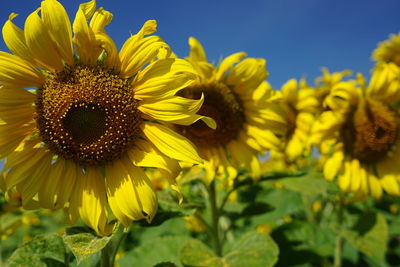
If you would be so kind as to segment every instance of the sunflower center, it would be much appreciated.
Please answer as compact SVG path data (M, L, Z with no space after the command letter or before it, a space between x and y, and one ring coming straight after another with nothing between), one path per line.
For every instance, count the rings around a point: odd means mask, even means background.
M286 141L289 141L292 137L296 129L296 125L297 113L296 108L289 104L287 105L286 114L287 127L286 136L285 134Z
M98 139L105 133L106 129L106 123L107 113L103 109L96 106L92 104L79 103L69 109L63 121L64 126L70 133L75 140L84 143L92 142Z
M396 115L387 107L378 102L369 100L361 104L346 123L343 130L343 138L346 151L352 156L360 160L360 162L367 164L375 163L383 159L392 148L396 141L398 133L398 125Z
M137 102L127 80L121 78L112 70L105 69L99 66L87 66L80 65L68 68L60 72L50 74L43 87L38 89L36 105L37 113L36 122L43 142L56 154L84 166L91 165L103 165L119 157L131 147L139 136L140 132L141 115L137 108Z
M200 120L189 126L181 126L180 129L181 133L193 142L199 147L209 147L219 145L224 145L237 137L245 122L245 118L242 103L236 94L229 88L223 84L219 83L212 83L210 84L202 84L186 88L180 91L179 95L192 99L200 99L202 92L204 95L204 102L198 114L210 117L216 121L217 127L215 130L209 128L204 122Z

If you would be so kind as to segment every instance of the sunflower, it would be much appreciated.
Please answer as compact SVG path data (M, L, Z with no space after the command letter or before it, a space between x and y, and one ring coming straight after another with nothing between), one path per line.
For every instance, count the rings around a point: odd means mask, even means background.
M331 92L332 88L335 88L339 83L341 87L342 86L348 84L350 85L355 83L351 79L352 71L346 70L331 73L327 68L322 68L322 76L315 78L315 94L318 101L319 105L316 116L318 118L321 113L322 112L328 109L332 109L328 106L327 101L333 105L335 105L329 101L333 98L327 99ZM319 149L322 150L322 157L318 157L318 161L323 163L326 158L323 155L327 154L330 149L331 145L329 142L317 143L319 145Z
M392 103L399 100L393 99L391 94L386 87L377 88L371 82L367 88L364 79L360 74L357 81L349 81L336 84L331 90L325 101L325 110L321 115L314 128L313 140L319 143L321 147L330 148L321 150L323 155L326 159L323 168L325 178L330 181L337 179L339 187L346 192L352 192L359 196L371 195L375 198L380 198L383 192L394 195L400 195L400 171L397 167L400 161L399 115ZM375 96L379 94L379 99Z
M344 71L330 73L328 69L323 67L322 70L322 76L316 78L315 81L315 94L317 99L319 103L319 110L320 110L324 109L323 105L325 97L329 95L331 88L335 86L335 84L342 82L344 78L351 75L353 73L349 70L342 70Z
M273 132L284 133L285 123L283 112L276 101L278 97L265 81L267 75L265 59L255 58L245 58L246 54L242 52L227 56L216 68L208 62L203 47L196 39L189 37L190 53L186 59L191 62L198 73L197 81L178 93L192 99L197 99L204 93L204 103L200 110L199 114L213 118L217 124L216 130L210 129L204 122L199 121L189 126L177 127L178 131L194 143L198 148L200 156L205 159L206 179L209 183L217 175L232 177L236 177L236 170L241 167L245 167L256 178L260 176L260 166L257 156L269 149L278 146L280 142Z
M373 69L373 75L370 83L372 88L382 90L383 87L385 89L388 98L398 99L400 94L400 34L391 34L389 40L384 41L380 43L373 53L372 57L376 62L376 63ZM372 92L370 94L380 98L379 92Z
M389 37L390 39L379 43L378 46L373 52L372 58L378 63L392 63L400 67L400 33L398 34L391 34Z
M20 192L24 208L36 208L41 207L51 209L64 208L72 223L79 217L98 233L104 235L110 233L113 224L108 222L116 219L126 226L133 220L145 219L150 222L154 216L157 208L157 199L150 181L141 167L158 167L177 191L175 179L180 170L178 159L196 164L202 162L192 143L163 124L170 123L189 125L201 119L208 125L215 126L214 120L196 114L205 99L193 100L176 96L176 92L190 85L196 77L193 68L184 60L169 57L170 49L159 36L146 36L156 32L156 21L150 20L145 23L139 32L127 39L119 52L104 28L111 22L113 15L102 8L97 9L95 0L80 5L72 26L64 7L55 0L43 0L39 9L28 16L23 29L18 28L12 21L16 14L11 14L3 29L3 38L12 54L0 51L0 158L5 159L2 185L4 191Z
M303 167L307 164L307 158L311 152L311 145L309 141L309 137L313 123L315 119L315 115L318 109L318 101L315 95L315 90L308 85L303 78L299 83L295 79L291 79L281 87L282 97L280 102L285 114L286 130L285 134L282 136L282 144L278 150L271 150L269 163L266 163L266 166L277 170L297 169Z

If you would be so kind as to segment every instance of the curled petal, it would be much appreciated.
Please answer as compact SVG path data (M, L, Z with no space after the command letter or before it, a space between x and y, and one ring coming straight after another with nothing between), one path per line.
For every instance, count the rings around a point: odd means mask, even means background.
M204 121L210 128L215 129L216 125L215 121L211 118L195 114L201 107L204 101L204 95L202 95L200 100L195 100L188 99L176 96L165 98L161 100L149 101L141 101L140 103L139 110L155 119L163 121L170 122L183 125L190 125L200 119Z
M159 124L148 122L144 122L142 125L142 129L145 136L164 154L171 158L191 163L202 163L202 160L199 156L192 142L165 126Z

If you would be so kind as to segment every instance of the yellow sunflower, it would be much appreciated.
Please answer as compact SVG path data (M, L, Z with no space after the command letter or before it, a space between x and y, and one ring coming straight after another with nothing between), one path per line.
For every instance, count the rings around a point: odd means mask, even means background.
M374 51L372 57L377 63L392 63L400 67L400 33L398 34L391 34L389 37L390 39L379 43L377 48Z
M201 121L197 122L190 126L178 127L178 131L194 143L198 148L200 156L206 160L204 166L207 171L205 179L209 182L219 173L223 175L227 174L231 177L236 177L236 170L240 167L246 167L256 179L260 174L260 166L257 156L269 149L278 146L280 141L273 133L284 133L285 121L283 113L276 101L277 97L275 93L265 81L267 75L265 59L255 58L247 58L245 53L237 53L226 57L216 68L208 62L202 45L194 38L189 38L189 44L191 48L187 59L198 72L198 78L195 83L187 87L179 93L184 96L194 99L198 98L204 93L204 103L198 113L213 118L217 124L216 130L212 130Z
M281 90L282 94L282 98L280 102L285 114L286 131L282 138L282 144L278 150L271 150L270 155L270 161L266 163L266 166L276 170L298 169L307 164L306 158L311 154L311 145L309 141L309 137L318 107L318 101L315 95L315 90L308 85L303 78L299 83L295 79L291 79L282 86Z
M384 41L380 43L373 53L372 57L376 62L373 71L373 75L370 83L372 88L385 88L386 93L388 98L398 99L400 94L400 34L391 34L389 40ZM371 92L371 94L377 97L381 96L376 92Z
M200 119L215 127L213 120L196 114L204 100L190 100L176 95L177 91L190 85L196 77L192 67L185 60L169 58L169 48L159 36L146 36L156 32L156 20L147 21L138 33L130 37L118 52L115 44L105 31L105 26L111 22L113 15L102 8L97 9L95 0L80 5L72 26L64 7L55 0L43 0L39 8L27 17L23 30L11 22L16 15L12 13L3 28L3 38L12 54L0 51L0 158L5 158L2 186L5 191L15 190L21 194L23 206L27 208L41 207L50 209L65 208L72 223L79 217L99 234L109 234L112 224L107 223L113 219L109 211L126 227L133 220L145 219L151 221L157 209L157 199L150 181L141 167L158 167L176 190L175 178L180 171L178 160L194 163L202 162L192 143L162 124L169 123L189 125Z
M335 105L329 101L331 98L327 99L327 98L331 92L332 88L335 88L340 83L339 87L348 84L351 86L356 81L351 80L350 76L352 75L352 71L348 70L344 70L339 72L335 72L331 73L327 68L322 68L322 76L315 78L315 94L319 104L319 107L317 111L317 117L325 110L331 108L327 106L327 102ZM328 142L324 142L322 143L316 143L319 145L319 149L322 150L322 157L318 157L318 161L323 163L326 158L323 156L330 151L331 144Z
M328 69L326 68L322 68L322 76L316 78L315 81L315 94L317 99L319 103L319 110L321 110L325 107L323 107L324 99L329 95L331 88L335 86L335 84L342 82L343 80L346 76L349 76L353 73L349 70L342 70L344 71L330 73Z
M380 198L384 190L391 195L400 195L400 171L398 167L400 160L399 116L392 103L399 100L393 99L386 87L377 88L371 83L366 87L363 77L359 74L358 81L349 81L336 84L325 101L325 108L314 128L313 140L326 148L321 150L323 155L326 159L323 167L323 171L326 179L332 182L336 177L341 190L359 195L371 195L376 198ZM379 94L379 99L375 96Z

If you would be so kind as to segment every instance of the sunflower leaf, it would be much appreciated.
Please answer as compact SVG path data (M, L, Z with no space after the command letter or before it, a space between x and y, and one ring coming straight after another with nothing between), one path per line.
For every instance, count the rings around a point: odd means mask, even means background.
M294 177L281 179L279 182L287 189L296 192L306 195L314 196L317 195L325 195L328 189L329 183L323 178L322 174L314 173L310 173L306 175L301 177Z
M114 235L102 237L99 237L91 233L87 233L64 234L62 238L64 242L74 255L76 259L78 265L82 261L88 258L92 255L98 252L106 246L113 236Z
M162 267L169 267L176 266L183 267L178 257L178 253L184 244L193 239L190 237L182 235L177 236L161 236L151 239L135 248L118 260L118 264L121 266L132 266L151 267L155 266Z
M248 232L242 236L232 245L231 249L228 253L224 255L223 261L226 262L224 266L235 267L246 266L250 267L254 266L272 266L278 261L279 248L273 240L268 234L255 232Z
M384 259L387 247L386 245L388 241L388 226L386 221L383 215L378 213L364 213L358 220L356 224L352 230L348 230L344 231L343 235L346 240L353 246L368 256L374 259L380 260Z
M222 258L216 256L212 250L200 241L194 239L189 241L184 245L180 251L180 260L184 266L202 266L217 267L221 267L225 266Z
M7 262L9 267L18 266L68 266L65 262L66 258L66 250L62 239L59 235L55 234L47 234L45 235L40 235L36 236L30 241L26 243L17 249L10 257Z

